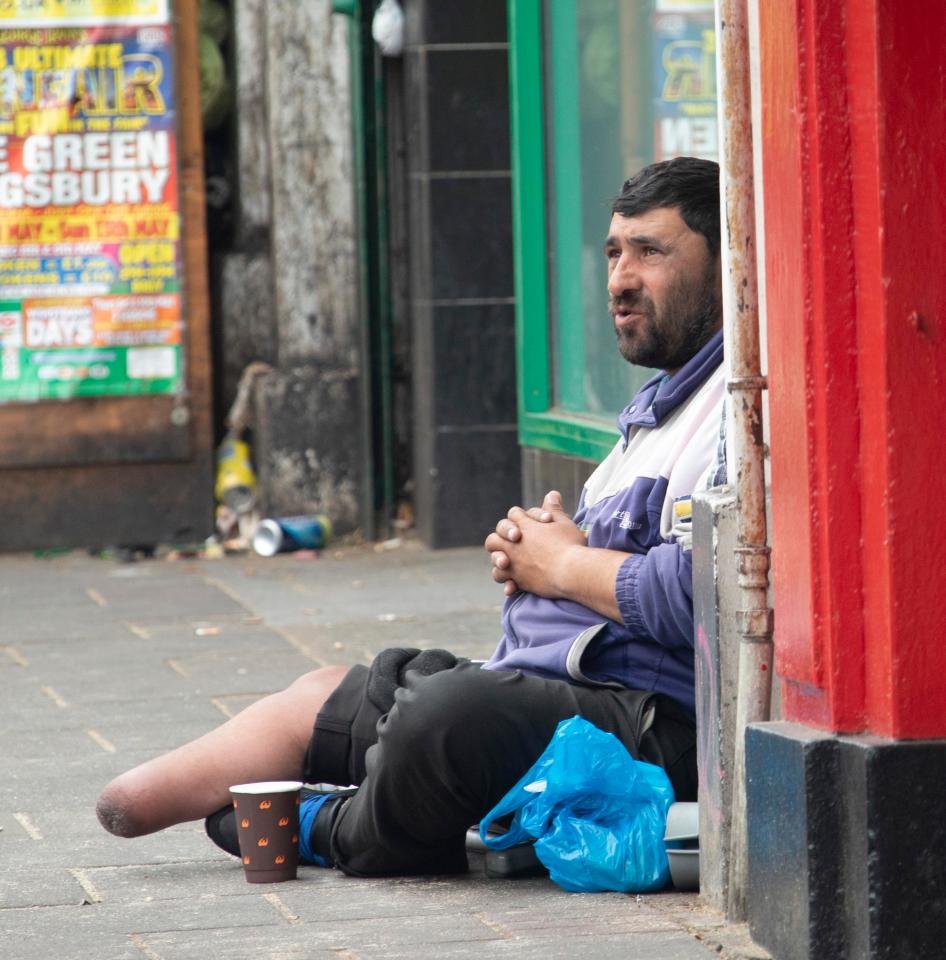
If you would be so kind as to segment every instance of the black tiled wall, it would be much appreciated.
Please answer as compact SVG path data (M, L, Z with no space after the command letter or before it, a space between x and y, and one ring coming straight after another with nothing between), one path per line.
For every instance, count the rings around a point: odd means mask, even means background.
M415 516L420 534L434 547L480 543L499 517L521 499L520 455L517 442L506 0L488 0L474 5L433 0L405 0L407 26L403 99L405 115L409 209L410 302L413 354Z
M441 178L431 175L428 184L430 215L429 233L430 259L429 295L439 303L452 300L513 300L513 282L510 189L509 176L470 176Z
M408 28L417 30L423 40L416 41L431 44L449 44L506 43L507 37L506 0L478 0L474 3L451 0L425 0L418 2L407 1L406 6L414 15L408 15Z
M508 170L510 154L508 82L508 52L504 44L501 48L462 50L428 50L426 55L429 155L431 170Z
M450 371L451 389L439 391L432 399L434 420L440 424L466 428L480 426L503 427L508 425L516 407L514 313L513 304L473 305L436 306L432 311L432 362L436 370Z

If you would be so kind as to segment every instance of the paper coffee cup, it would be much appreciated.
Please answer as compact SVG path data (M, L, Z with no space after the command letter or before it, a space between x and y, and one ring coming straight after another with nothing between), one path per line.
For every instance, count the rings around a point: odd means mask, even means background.
M296 879L298 863L300 781L272 781L236 785L229 787L234 807L240 849L246 881L252 883L272 883Z

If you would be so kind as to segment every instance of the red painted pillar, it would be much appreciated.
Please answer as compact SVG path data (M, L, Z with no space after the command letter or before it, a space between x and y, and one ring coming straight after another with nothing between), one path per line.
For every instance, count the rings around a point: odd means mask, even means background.
M946 548L939 527L939 505L946 500L946 455L940 453L946 404L946 184L946 20L921 0L790 0L760 4L767 303L771 424L773 577L777 660L786 719L839 732L865 731L894 738L946 737Z

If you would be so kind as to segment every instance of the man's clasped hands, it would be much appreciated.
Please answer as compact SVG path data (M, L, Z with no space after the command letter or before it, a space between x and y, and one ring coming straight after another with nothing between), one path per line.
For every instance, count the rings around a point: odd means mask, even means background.
M566 566L570 555L576 550L588 547L585 537L564 509L560 492L552 490L546 495L541 506L527 509L514 505L486 539L484 544L492 562L492 579L504 585L505 596L510 596L520 590L551 598L566 596Z

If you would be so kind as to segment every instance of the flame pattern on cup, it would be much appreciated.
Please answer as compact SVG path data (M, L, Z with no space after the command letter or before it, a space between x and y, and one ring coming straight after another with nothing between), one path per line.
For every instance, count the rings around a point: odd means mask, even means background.
M273 799L251 798L250 811L237 817L242 849L250 851L241 857L243 865L256 875L270 871L278 871L295 862L298 845L298 835L297 824L293 822L294 815L285 815L285 806ZM238 802L234 797L233 802L234 809L238 807ZM296 804L301 803L301 798L296 796Z

